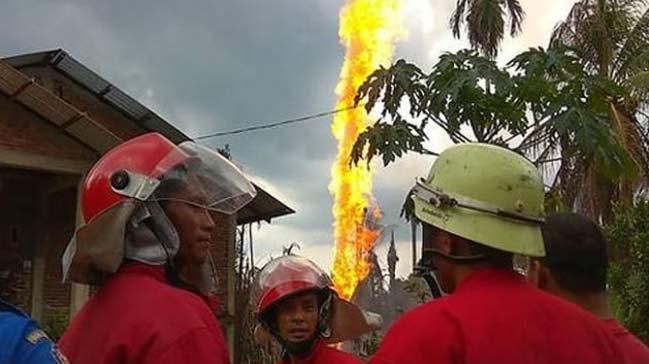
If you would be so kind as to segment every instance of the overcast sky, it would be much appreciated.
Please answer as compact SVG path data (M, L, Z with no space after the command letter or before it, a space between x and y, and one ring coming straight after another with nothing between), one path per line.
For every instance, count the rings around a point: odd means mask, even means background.
M0 15L0 54L4 56L36 51L61 48L146 105L191 137L331 110L336 105L334 91L345 51L338 42L338 12L344 0L192 0L183 2L168 0L3 0ZM329 128L330 119L326 118L293 126L205 140L204 144L213 147L229 144L234 158L256 182L297 211L294 215L274 220L270 225L264 223L255 235L257 261L261 263L271 254L280 255L282 246L296 241L302 245L302 253L328 268L332 257L333 235L331 211L332 199L327 188L336 145ZM442 52L458 50L467 44L452 38L447 24L456 0L404 0L408 37L398 44L395 57L415 62L428 69ZM374 195L385 213L384 223L394 227L400 256L399 275L406 276L410 271L409 226L397 217L403 198L417 176L425 175L433 160L427 157L409 156L387 168L376 166ZM521 37L505 40L501 53L501 62L532 46L545 46L553 26L566 15L574 0L521 0L527 13ZM431 149L440 150L449 145L448 139L431 129ZM383 261L388 248L384 244L377 249Z

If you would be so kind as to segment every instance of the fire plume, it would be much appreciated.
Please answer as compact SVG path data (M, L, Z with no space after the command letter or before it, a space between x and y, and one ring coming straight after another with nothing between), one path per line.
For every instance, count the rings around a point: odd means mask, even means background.
M333 278L336 289L340 296L347 299L351 298L359 282L367 276L370 270L368 253L381 233L376 227L366 223L368 219L374 221L380 217L380 211L372 206L372 170L363 164L356 166L349 166L349 158L352 147L357 137L370 123L363 108L347 109L335 115L332 126L332 132L338 142L337 158L332 168L332 179L329 188L334 197L333 211L335 235L335 251L333 267ZM348 0L340 13L340 24L339 35L342 43L347 49L336 91L338 97L337 108L343 109L352 105L356 90L371 73L381 65L385 66L390 63L395 42L404 32L401 27L402 12L401 7L402 0Z

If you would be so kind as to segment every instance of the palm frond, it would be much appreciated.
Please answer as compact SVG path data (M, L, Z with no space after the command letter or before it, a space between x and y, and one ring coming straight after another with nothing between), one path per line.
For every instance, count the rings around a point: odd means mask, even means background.
M649 152L646 137L641 133L641 129L636 120L628 115L615 104L611 103L610 108L611 119L615 133L622 147L626 150L638 169L637 178L624 178L620 181L620 185L626 191L626 195L620 197L631 201L633 192L637 188L642 187L647 185L649 176Z
M567 157L571 154L567 150L571 148L564 148L561 153L567 156L563 159L560 167L551 186L551 188L557 191L565 204L571 208L574 207L576 201L580 190L580 184L583 179L583 171L582 164L576 161L575 157Z
M544 179L554 178L555 182L558 170L561 166L564 158L563 159L559 138L551 137L548 141L547 145L543 146L539 145L531 154L534 155L533 162L539 169Z
M522 23L525 16L525 13L519 1L520 0L506 0L506 6L508 10L510 25L510 36L516 36L521 31L522 27Z
M521 141L518 146L514 148L517 151L524 153L533 152L536 147L545 143L548 139L550 131L547 127L549 120L545 120L547 121L539 125L527 134Z
M610 202L615 199L615 189L612 183L605 175L601 169L601 165L596 161L592 161L585 166L580 181L580 189L576 199L576 203L580 211L588 216L595 221L601 221L610 215L610 211L612 207Z
M450 18L449 25L455 38L460 38L462 29L465 25L469 42L472 48L491 59L494 59L498 52L500 44L505 34L505 16L509 16L509 34L513 36L517 35L521 30L522 24L525 14L519 0L456 0L456 6Z
M469 41L472 47L478 50L489 58L493 59L498 52L500 43L504 36L504 25L505 27L504 12L500 0L475 0L471 2L470 6L467 10L466 20L467 24Z
M450 21L450 26L452 30L454 37L460 38L461 33L461 29L464 22L464 16L467 4L467 0L457 0L456 6L454 11L451 16Z
M560 44L564 44L573 48L578 49L580 54L588 67L593 70L599 70L599 58L600 58L598 46L592 41L594 34L599 34L599 27L597 17L597 7L593 0L583 0L574 4L565 20L559 23L555 28L551 37L550 45L553 46Z
M636 92L643 94L649 93L649 71L643 71L638 73L631 76L624 81L624 83L627 87L631 88Z
M646 9L640 16L636 17L635 21L630 30L626 33L622 44L616 56L614 63L613 78L617 81L621 81L636 73L641 70L645 70L649 69L649 64L639 55L647 54L649 50L649 9Z

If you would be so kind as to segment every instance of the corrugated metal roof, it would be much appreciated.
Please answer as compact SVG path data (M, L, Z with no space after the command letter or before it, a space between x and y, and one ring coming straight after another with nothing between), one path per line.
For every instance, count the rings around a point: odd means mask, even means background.
M4 60L10 59L17 64L33 65L37 64L41 64L45 62L47 57L48 59L53 54L59 51L57 50L55 51L49 51L32 53L19 55L5 58Z
M295 213L295 211L256 185L257 195L252 202L240 210L237 214L237 223L240 225L260 221L265 221L270 222L270 219Z
M9 57L2 59L16 69L35 66L49 66L65 75L88 90L101 100L125 115L135 123L146 130L160 132L177 144L191 139L190 138L151 110L127 94L75 59L62 49L53 50Z
M37 66L50 66L65 75L91 92L98 98L124 114L146 130L160 132L176 143L190 140L191 139L152 111L100 76L76 60L64 51L59 49L4 58L0 65L0 91L15 97L20 102L100 153L104 152L119 142L118 138L85 114L36 83L34 83L23 74L14 69ZM237 224L244 224L262 221L269 221L274 218L294 213L295 211L255 184L258 193L254 200L237 213Z
M100 155L121 141L120 139L91 118L44 87L30 79L24 74L5 62L0 60L0 91L31 110L59 128L64 132L74 137L83 144Z
M46 52L43 58L45 64L49 64L73 78L74 80L88 88L93 94L98 94L111 85L110 83L75 59L63 51L59 50ZM6 60L11 64L11 59ZM35 64L25 64L30 66ZM18 65L17 68L22 67Z

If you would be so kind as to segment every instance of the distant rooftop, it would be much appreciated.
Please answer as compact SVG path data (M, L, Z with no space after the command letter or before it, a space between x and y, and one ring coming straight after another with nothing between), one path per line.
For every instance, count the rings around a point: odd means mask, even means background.
M19 70L28 67L49 66L85 88L99 99L125 115L139 126L148 131L159 131L175 143L190 140L190 138L154 112L96 73L75 59L62 49L57 49L2 58L8 64Z
M11 71L12 68L19 70L32 67L50 67L85 89L107 105L121 113L144 130L159 132L175 143L190 141L189 137L154 112L96 73L75 59L63 50L57 49L2 58L3 62L12 67L0 65L0 91L7 93L65 131L78 137L96 139L94 143L85 143L100 152L119 142L118 138L103 127L89 120L90 129L72 130L72 121L79 122L89 116L40 86L36 86L19 72ZM269 222L273 218L295 213L295 211L255 184L258 193L255 199L237 213L237 224L244 224L262 221ZM27 93L24 100L18 94Z

